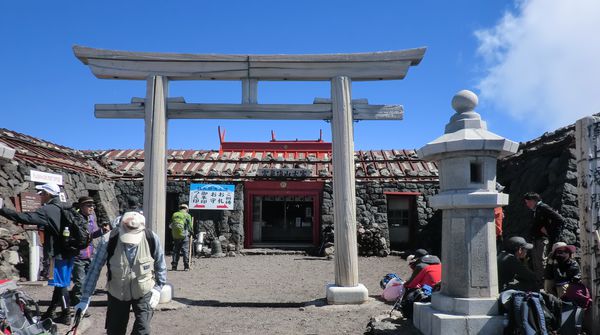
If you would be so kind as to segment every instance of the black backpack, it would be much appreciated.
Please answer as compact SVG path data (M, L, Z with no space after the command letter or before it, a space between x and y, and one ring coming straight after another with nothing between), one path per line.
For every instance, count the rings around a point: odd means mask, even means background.
M64 255L65 254L70 255L77 255L81 250L86 248L91 243L91 236L88 229L89 224L87 219L72 207L66 208L57 205L61 211L61 217L59 237ZM70 235L65 237L65 231L67 227Z

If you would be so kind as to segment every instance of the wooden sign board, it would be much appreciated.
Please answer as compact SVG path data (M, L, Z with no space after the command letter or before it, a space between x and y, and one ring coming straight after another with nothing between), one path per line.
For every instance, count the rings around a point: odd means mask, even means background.
M266 177L301 178L306 178L311 176L311 170L302 168L258 168L256 174L257 176Z
M24 192L20 194L21 206L21 211L24 212L31 212L36 210L40 207L42 206L41 200L40 196L36 193L26 192Z

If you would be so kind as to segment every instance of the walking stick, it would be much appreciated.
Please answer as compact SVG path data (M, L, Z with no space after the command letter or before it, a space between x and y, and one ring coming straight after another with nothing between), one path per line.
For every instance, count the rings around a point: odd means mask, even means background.
M191 270L193 258L192 259L193 251L193 235L190 234L189 240L188 253L189 266L190 270Z

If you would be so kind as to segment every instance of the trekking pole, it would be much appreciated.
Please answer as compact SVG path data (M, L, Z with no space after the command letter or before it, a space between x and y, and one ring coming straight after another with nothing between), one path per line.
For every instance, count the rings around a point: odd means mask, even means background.
M188 245L188 253L189 267L191 271L191 269L193 260L192 255L193 257L193 236L190 234Z
M78 309L74 317L74 323L73 327L64 335L68 335L72 332L73 335L77 335L77 329L81 320L82 316L82 310L80 309Z

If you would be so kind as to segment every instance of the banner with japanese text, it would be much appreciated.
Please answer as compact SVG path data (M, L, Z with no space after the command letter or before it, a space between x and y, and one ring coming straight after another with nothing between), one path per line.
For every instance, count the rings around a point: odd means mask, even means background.
M190 184L189 208L192 209L225 210L234 210L234 200L235 186L226 184Z

